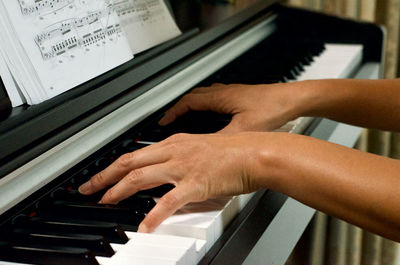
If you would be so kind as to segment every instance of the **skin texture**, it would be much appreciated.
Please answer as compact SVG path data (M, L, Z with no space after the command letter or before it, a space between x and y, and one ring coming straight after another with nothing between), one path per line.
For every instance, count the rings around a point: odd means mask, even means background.
M227 85L217 84L210 87L198 88L184 97L166 113L159 124L164 125L172 122L179 116L190 110L212 110L217 112L233 114L233 122L217 134L199 135L178 134L158 143L121 157L114 163L79 188L82 194L90 194L109 187L100 203L116 203L138 191L170 182L177 187L164 196L147 216L139 228L139 232L151 232L165 219L187 203L222 196L252 192L262 187L279 191L317 209L394 240L400 241L400 173L400 161L377 156L304 136L281 133L269 132L300 116L317 116L366 127L400 131L400 79L389 80L321 80L269 85Z

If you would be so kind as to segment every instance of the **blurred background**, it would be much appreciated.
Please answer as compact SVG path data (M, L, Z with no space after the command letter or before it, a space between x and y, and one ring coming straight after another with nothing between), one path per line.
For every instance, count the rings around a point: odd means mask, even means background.
M296 248L287 264L303 264L318 265L322 264L335 265L387 265L400 264L400 248L398 244L362 230L343 221L330 217L318 212L312 223ZM287 5L316 11L345 18L375 23L385 26L387 33L387 39L385 55L384 78L395 78L399 76L399 45L400 23L400 0L287 0L283 2ZM364 151L400 159L400 135L394 133L372 130L364 130L356 148Z

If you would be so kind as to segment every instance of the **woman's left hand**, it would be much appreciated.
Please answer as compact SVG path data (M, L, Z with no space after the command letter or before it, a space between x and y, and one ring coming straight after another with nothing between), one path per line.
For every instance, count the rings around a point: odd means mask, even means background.
M257 139L268 135L264 133L242 133L234 135L220 135L216 134L200 135L177 134L161 142L122 156L110 166L93 177L79 188L81 193L88 195L104 189L109 186L114 185L105 194L99 203L115 204L139 191L151 188L168 183L174 184L176 187L162 197L157 204L146 217L139 228L139 232L152 232L162 221L189 202L196 202L219 196L233 195L252 192L261 187L255 176L254 169L258 159L257 155L260 144Z

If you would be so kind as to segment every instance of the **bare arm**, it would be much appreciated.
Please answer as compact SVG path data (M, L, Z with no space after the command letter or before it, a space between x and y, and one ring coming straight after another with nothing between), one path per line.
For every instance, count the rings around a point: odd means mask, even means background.
M316 116L330 118L334 120L364 127L386 130L396 131L400 131L400 79L382 80L367 80L346 79L342 80L330 80L310 81L311 85L305 91L307 100L300 111L300 115L309 116Z
M151 232L166 218L187 203L225 195L231 195L251 192L263 187L284 193L310 206L400 242L400 194L398 190L400 186L400 161L365 153L308 137L283 133L260 133L254 132L227 135L176 135L160 143L124 156L100 174L93 177L81 190L84 194L89 194L116 183L103 197L101 203L116 203L141 190L167 183L173 183L177 187L164 196L142 222L139 232Z
M146 189L166 183L172 183L177 187L164 196L147 216L139 228L141 232L153 231L163 220L187 203L223 195L230 195L250 192L265 187L284 193L313 207L400 242L400 194L398 190L400 183L400 161L361 152L303 136L281 133L253 132L231 134L242 131L265 131L274 129L299 116L319 116L363 126L400 131L400 80L322 80L284 84L251 86L241 85L220 85L197 89L176 104L159 123L168 124L188 110L210 110L234 114L233 121L222 131L229 134L201 135L176 135L166 140L133 153L124 155L108 168L96 175L79 189L83 194L90 194L115 184L103 197L101 203L116 203L140 190Z
M248 86L250 85L224 85L218 84L211 87L199 88L186 96L167 112L165 116L159 123L168 124L184 113L190 110L211 110L223 113L229 113L234 115L233 122L222 132L257 131L265 131L275 129L292 119L302 116L314 116L330 118L334 120L364 127L396 131L400 131L400 79L384 80L365 80L344 79L340 80L316 80L282 84Z

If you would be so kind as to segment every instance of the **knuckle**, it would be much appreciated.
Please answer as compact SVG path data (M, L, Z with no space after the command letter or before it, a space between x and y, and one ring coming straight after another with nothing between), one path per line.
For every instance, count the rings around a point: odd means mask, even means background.
M133 186L137 186L140 182L142 177L144 174L143 170L141 169L137 169L132 171L126 176L126 179L129 185Z
M111 204L117 201L116 200L114 193L112 189L111 189L107 191L104 195L102 200L106 202L106 203L110 203Z
M190 93L185 95L182 97L181 103L182 102L192 102L197 96L196 94Z
M130 164L133 159L134 156L133 153L126 153L118 158L116 162L116 166L119 168L125 168L129 167Z
M100 172L91 179L92 185L96 186L94 187L99 187L104 185L106 180L104 176L104 172L102 171Z
M178 142L183 140L186 139L186 138L188 134L182 133L178 133L176 134L175 134L169 137L170 141L174 142Z

